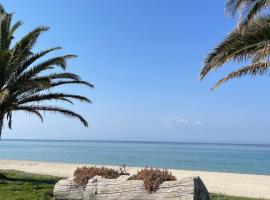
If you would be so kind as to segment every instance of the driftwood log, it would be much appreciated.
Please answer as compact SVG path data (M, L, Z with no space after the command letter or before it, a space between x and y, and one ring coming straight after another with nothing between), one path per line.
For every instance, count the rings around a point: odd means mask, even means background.
M143 182L139 180L127 180L129 176L121 176L117 179L105 179L99 176L96 176L88 181L88 184L83 188L77 188L74 183L73 178L61 180L55 185L54 190L54 195L56 200L209 200L209 194L202 180L198 177L188 177L180 180L174 181L167 181L161 184L157 192L151 193L143 189Z

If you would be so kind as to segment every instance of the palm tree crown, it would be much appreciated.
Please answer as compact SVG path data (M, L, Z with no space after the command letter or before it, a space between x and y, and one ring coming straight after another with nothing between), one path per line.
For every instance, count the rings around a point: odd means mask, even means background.
M61 107L45 104L44 103L45 101L54 100L66 101L72 103L72 100L75 99L90 103L91 101L87 98L83 96L58 92L53 92L50 90L60 86L70 84L78 84L93 87L93 85L85 81L81 80L79 76L73 73L63 72L53 72L52 70L59 66L62 70L66 70L67 60L77 56L73 55L67 55L51 58L41 62L37 63L39 59L51 52L60 49L60 47L51 48L37 53L33 53L32 49L41 33L48 30L48 27L38 27L27 34L12 46L11 43L14 38L13 36L15 31L21 26L22 22L19 21L12 25L12 14L7 13L2 5L0 5L0 137L3 126L5 117L8 123L8 127L11 128L12 124L12 113L15 111L24 111L35 115L43 121L43 116L41 112L63 113L65 116L77 118L87 127L88 125L87 121L79 114L67 109Z

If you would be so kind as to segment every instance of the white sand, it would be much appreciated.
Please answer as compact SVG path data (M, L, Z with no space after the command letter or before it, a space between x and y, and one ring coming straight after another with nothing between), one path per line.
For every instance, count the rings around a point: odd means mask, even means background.
M233 173L226 173L208 172L200 171L178 170L173 170L172 168L171 172L178 178L186 177L191 176L200 176L210 193L218 193L235 196L252 197L259 198L270 199L270 176L260 175L237 174ZM13 170L18 170L26 172L39 174L50 175L65 177L71 177L74 171L77 167L84 166L92 166L88 164L70 164L64 163L42 162L30 161L8 160L0 160L0 169ZM139 170L141 168L135 167L127 167L128 172L132 174ZM115 166L109 166L107 167L119 168Z

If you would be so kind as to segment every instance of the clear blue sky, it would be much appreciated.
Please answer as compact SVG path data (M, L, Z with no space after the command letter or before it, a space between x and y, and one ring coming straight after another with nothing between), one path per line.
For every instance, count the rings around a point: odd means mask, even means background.
M209 0L202 1L156 0L56 0L37 1L33 0L1 0L8 11L15 12L15 19L22 19L25 23L18 32L16 38L20 37L35 27L41 25L49 25L52 29L43 35L35 49L39 50L60 45L64 49L54 55L69 53L74 53L80 56L71 61L68 69L79 74L86 80L92 83L97 87L93 90L80 87L65 88L65 91L88 95L93 101L92 105L77 103L73 106L63 105L83 114L90 124L90 128L85 128L77 121L60 116L56 116L47 114L43 124L37 119L26 114L16 114L14 120L14 128L10 131L5 127L3 138L44 139L80 139L181 141L259 142L270 143L270 120L269 116L270 110L270 78L267 76L254 79L244 78L226 84L214 92L209 91L210 87L227 73L239 65L227 65L224 69L210 75L203 81L199 81L198 76L204 57L219 41L223 39L235 25L236 21L224 16L224 2Z

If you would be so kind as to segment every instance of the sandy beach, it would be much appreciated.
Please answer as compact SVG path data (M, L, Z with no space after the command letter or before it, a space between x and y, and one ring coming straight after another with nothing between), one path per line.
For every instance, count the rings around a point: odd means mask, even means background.
M180 179L180 178L192 176L200 176L211 193L217 193L235 196L254 197L259 198L270 199L270 176L262 175L238 174L232 173L228 173L210 172L200 171L180 170L170 169L171 172ZM50 175L65 177L71 177L74 171L77 167L86 166L94 166L87 164L72 164L66 163L44 162L30 161L8 160L0 160L0 169L11 170L18 170L26 172L39 174ZM139 170L139 167L127 167L128 172L132 174ZM109 166L107 167L118 168L118 166Z

